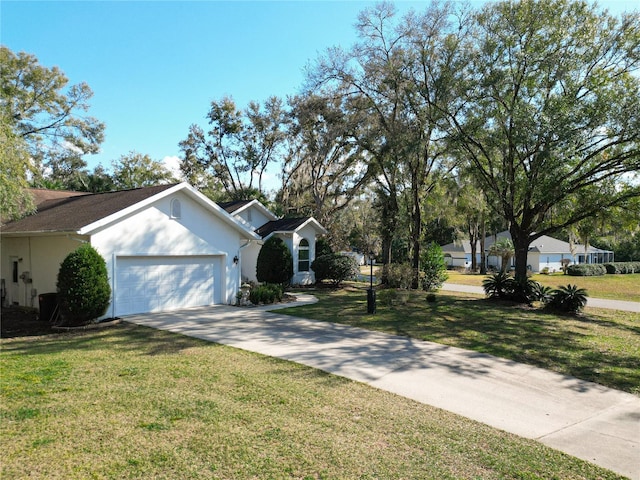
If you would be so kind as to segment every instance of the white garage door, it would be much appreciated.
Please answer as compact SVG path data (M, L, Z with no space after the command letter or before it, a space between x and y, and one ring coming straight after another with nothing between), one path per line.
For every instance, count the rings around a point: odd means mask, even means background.
M219 291L221 284L220 257L206 256L146 256L144 257L118 257L116 261L115 286L115 314L119 316L140 313L166 311L198 306L209 305L219 302Z

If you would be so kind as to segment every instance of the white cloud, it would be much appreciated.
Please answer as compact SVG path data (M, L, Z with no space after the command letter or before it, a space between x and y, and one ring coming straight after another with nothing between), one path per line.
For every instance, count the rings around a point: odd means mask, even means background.
M181 159L177 156L165 156L162 160L163 165L165 166L176 179L180 181L184 181L184 177L181 172L179 166L180 168Z

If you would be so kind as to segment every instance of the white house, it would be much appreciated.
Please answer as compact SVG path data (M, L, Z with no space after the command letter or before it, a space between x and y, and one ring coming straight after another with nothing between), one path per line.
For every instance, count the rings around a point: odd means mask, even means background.
M34 191L37 208L36 214L2 225L0 232L0 276L2 280L5 304L38 307L38 294L56 291L57 272L63 259L82 242L89 242L105 258L112 290L112 297L106 317L177 309L205 305L233 303L244 278L255 277L255 260L251 251L258 251L265 236L256 231L255 223L267 226L279 221L258 202L247 202L251 210L244 210L232 215L186 183L97 194L85 194L78 192ZM325 232L312 218L295 228L272 231L289 239L297 260L295 281L312 278L312 272L305 270L305 251L311 256L315 247L315 232ZM309 243L308 252L303 238Z
M315 277L310 265L315 258L317 236L328 233L313 217L286 218L280 219L256 200L246 200L233 202L221 203L220 206L237 219L247 225L265 241L272 236L280 237L292 252L294 273L290 283L297 285L311 284L315 282ZM244 281L256 281L256 273L257 259L262 243L250 242L242 248L242 275Z
M37 213L4 225L0 233L1 251L1 275L6 287L6 303L38 307L38 293L55 292L58 269L64 258L82 242L89 242L105 259L112 289L112 298L106 316L117 316L205 305L232 303L240 286L240 269L238 262L241 246L247 242L260 240L259 236L187 183L96 194L80 194L39 201Z
M590 246L585 250L584 245L574 245L573 252L569 243L547 236L542 236L531 243L527 258L528 269L533 272L539 272L545 268L550 272L562 270L562 261L568 259L572 263L605 263L614 261L614 253L609 251ZM471 245L469 239L464 241L451 243L441 247L448 266L453 267L470 268L472 263ZM485 251L487 252L496 241L504 238L511 239L511 235L507 230L496 235L486 236L485 241ZM499 269L501 265L501 258L493 256L487 256L487 265ZM476 256L477 265L480 265L480 245L478 241ZM514 259L511 260L513 266Z

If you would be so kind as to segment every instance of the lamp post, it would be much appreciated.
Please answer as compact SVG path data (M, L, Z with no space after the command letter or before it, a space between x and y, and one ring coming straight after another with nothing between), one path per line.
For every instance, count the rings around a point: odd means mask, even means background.
M374 314L376 311L376 293L373 287L373 263L374 253L369 251L370 267L370 287L367 291L367 314Z

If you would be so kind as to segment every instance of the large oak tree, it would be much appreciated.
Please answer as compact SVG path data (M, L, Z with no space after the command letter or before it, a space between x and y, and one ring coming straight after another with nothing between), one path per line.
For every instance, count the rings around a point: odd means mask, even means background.
M468 65L464 72L466 81L454 109L449 110L450 120L494 211L508 222L515 249L516 279L521 283L526 280L527 254L530 243L540 236L552 233L640 195L637 175L640 170L640 80L637 74L640 60L640 15L636 13L616 18L588 3L564 0L489 3L477 13L467 46Z

